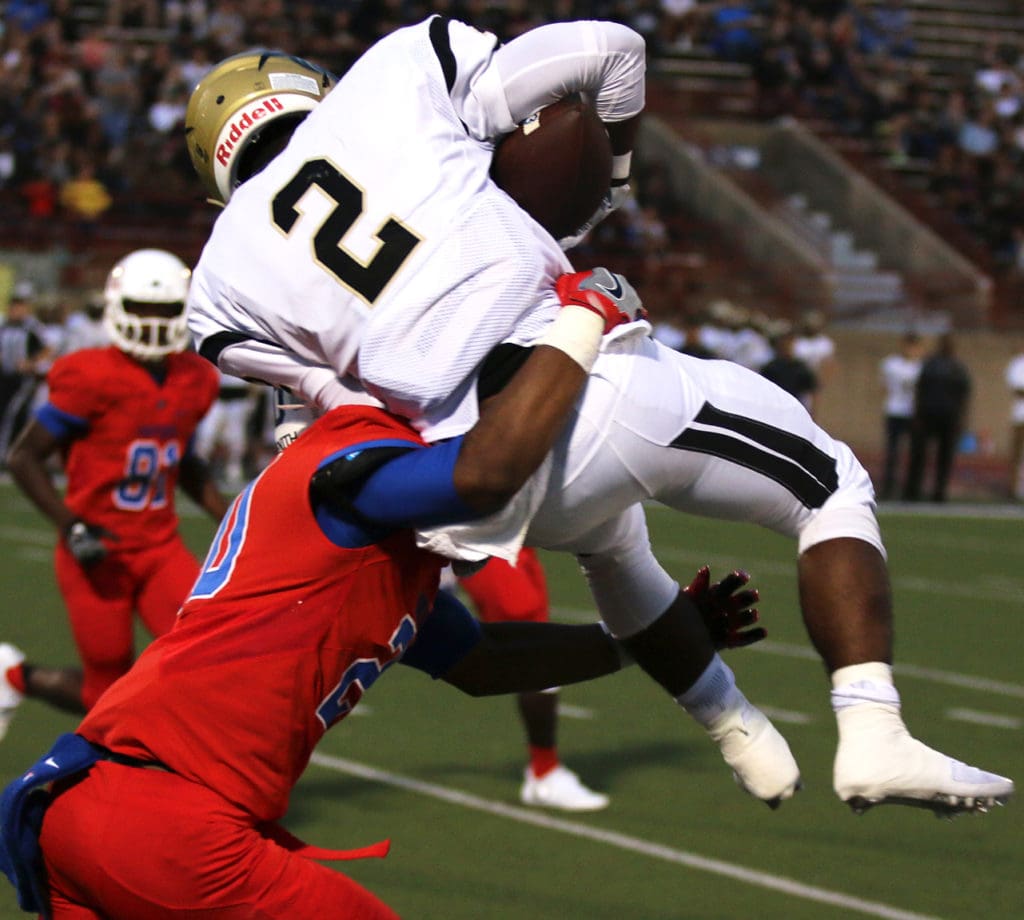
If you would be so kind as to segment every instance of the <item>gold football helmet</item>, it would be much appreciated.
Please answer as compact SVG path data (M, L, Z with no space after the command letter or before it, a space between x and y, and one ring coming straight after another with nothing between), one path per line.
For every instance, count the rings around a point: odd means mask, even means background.
M225 59L199 82L192 93L187 107L185 131L187 147L194 167L214 203L226 203L235 188L265 165L264 159L253 156L260 149L277 150L273 142L287 139L296 126L336 84L336 79L325 70L300 58L276 51L249 51Z

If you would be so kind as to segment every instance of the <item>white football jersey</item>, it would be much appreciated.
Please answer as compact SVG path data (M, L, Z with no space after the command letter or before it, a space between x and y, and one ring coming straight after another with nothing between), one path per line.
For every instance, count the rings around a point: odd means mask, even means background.
M393 33L368 50L296 130L288 146L265 169L238 188L217 221L192 278L188 324L198 347L230 373L288 386L325 408L343 399L315 370L355 377L372 397L410 420L432 440L466 431L477 419L474 372L490 350L503 340L525 345L537 340L560 308L553 289L556 277L572 268L555 240L494 184L489 174L495 140L536 109L573 91L586 91L606 122L637 115L643 104L643 42L633 31L612 23L581 22L542 27L499 49L495 37L455 21L436 17Z

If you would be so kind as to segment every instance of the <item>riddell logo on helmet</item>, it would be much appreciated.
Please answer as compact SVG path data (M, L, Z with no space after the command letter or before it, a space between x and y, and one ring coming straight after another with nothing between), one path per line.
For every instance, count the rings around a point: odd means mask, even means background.
M226 166L232 152L239 141L265 116L272 115L285 111L285 106L275 95L262 100L247 110L243 111L240 117L231 123L227 136L223 142L218 146L216 153L216 159L221 166Z

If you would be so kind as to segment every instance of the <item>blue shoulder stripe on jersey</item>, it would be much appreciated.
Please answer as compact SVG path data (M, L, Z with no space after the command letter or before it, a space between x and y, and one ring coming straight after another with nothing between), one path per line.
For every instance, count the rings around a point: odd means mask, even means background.
M435 679L442 676L478 644L482 635L481 625L455 596L448 591L440 590L437 595L432 611L420 625L415 639L399 661L404 664L425 672Z
M89 426L87 420L63 411L47 402L36 411L36 418L45 429L56 438L63 441L79 438L85 434Z

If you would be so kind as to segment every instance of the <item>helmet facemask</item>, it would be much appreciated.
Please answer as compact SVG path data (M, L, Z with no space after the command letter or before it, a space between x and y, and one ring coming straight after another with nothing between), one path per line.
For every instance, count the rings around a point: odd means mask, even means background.
M104 293L105 302L104 325L114 345L120 350L139 360L148 361L158 360L172 353L183 351L190 344L185 315L185 305L191 273L187 266L173 254L162 250L148 249L135 251L116 264L108 277Z

